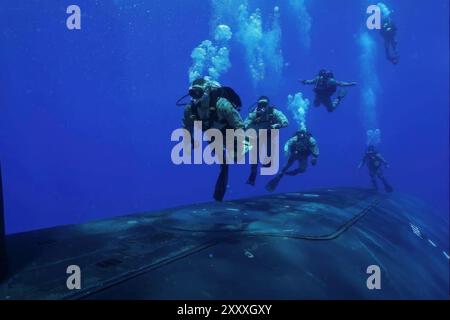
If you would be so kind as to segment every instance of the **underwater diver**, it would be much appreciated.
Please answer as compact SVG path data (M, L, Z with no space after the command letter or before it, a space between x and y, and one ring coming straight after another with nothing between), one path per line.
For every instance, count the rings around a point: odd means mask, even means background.
M238 110L241 106L241 100L234 90L228 87L222 87L217 83L203 78L199 78L193 82L189 90L189 95L191 99L190 103L186 104L184 114L183 123L183 127L191 133L191 137L194 129L194 121L202 121L202 132L211 129L218 129L225 135L226 129L244 129L244 124ZM215 187L214 196L215 201L222 201L224 197L228 184L228 177L229 165L225 162L225 155ZM185 96L178 101L176 105L183 105L179 103ZM193 142L192 147L198 147Z
M389 17L382 25L380 33L384 40L385 50L387 60L388 60L395 65L399 63L399 55L397 47L397 28L393 21Z
M333 101L331 96L337 91L337 87L346 87L355 86L358 84L355 82L348 82L338 81L334 78L334 74L328 70L323 69L318 72L320 73L312 80L301 80L302 84L307 85L314 85L315 98L314 102L314 106L318 107L322 104L326 106L328 112L333 112L339 105L346 95L346 90L340 89L337 96Z
M267 151L267 156L271 157L271 129L279 129L287 127L289 124L287 117L279 110L274 106L270 104L270 99L266 96L261 96L257 101L255 109L249 114L244 123L246 129L254 129L258 132L261 129L267 129L267 141L266 145ZM251 164L251 173L246 183L253 186L255 185L257 176L258 164ZM255 144L260 145L257 140ZM266 164L263 166L270 166L270 164Z
M362 168L365 164L368 167L371 180L373 186L375 190L378 190L377 178L381 180L385 187L385 191L389 193L393 191L392 187L389 184L384 176L383 172L382 167L389 168L387 161L382 157L380 153L378 153L373 145L370 145L367 149L365 154L358 168Z
M284 149L288 160L286 164L278 174L266 185L266 189L270 192L274 192L284 175L294 176L305 172L308 165L308 159L311 155L311 165L316 166L319 153L319 149L316 141L313 137L311 133L303 129L295 133L296 134L286 142ZM297 160L300 166L296 169L289 171L289 169Z

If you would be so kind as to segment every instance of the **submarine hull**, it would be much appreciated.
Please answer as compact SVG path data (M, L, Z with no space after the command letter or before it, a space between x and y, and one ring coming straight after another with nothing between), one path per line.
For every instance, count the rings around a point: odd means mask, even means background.
M360 188L333 188L265 196L219 203L198 204L160 211L125 216L79 225L65 226L7 236L6 240L9 257L9 276L0 286L0 299L445 299L449 296L448 221L442 221L417 199L401 194L386 195ZM67 267L77 265L81 271L81 289L70 290L67 286ZM373 283L373 265L380 270Z

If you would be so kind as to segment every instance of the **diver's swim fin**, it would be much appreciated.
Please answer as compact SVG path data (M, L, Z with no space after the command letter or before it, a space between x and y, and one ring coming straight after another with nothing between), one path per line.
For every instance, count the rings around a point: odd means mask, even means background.
M274 192L278 185L281 180L282 176L283 175L277 175L277 176L268 182L266 186L266 190L270 192Z
M224 163L221 167L220 173L216 183L214 194L214 199L219 202L223 201L224 196L226 192L228 184L228 165Z

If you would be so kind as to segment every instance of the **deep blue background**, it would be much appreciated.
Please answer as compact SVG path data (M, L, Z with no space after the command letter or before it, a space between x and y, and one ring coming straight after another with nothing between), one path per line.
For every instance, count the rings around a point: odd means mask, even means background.
M218 168L201 166L174 166L170 159L172 130L180 126L182 111L173 104L187 89L187 71L191 63L190 53L201 41L210 37L212 10L208 1L150 1L136 0L108 1L0 0L0 157L3 169L7 231L11 233L61 224L78 223L89 220L210 200ZM377 71L382 87L377 106L382 137L381 151L391 164L391 169L386 173L396 190L419 196L433 206L437 214L448 216L449 116L449 63L448 0L408 1L393 0L386 3L394 9L399 31L401 63L394 67L385 60L380 37L375 34L379 49ZM308 1L308 9L313 19L311 48L308 53L300 46L296 20L283 1L264 1L263 13L268 14L276 3L281 7L284 57L289 66L284 71L281 84L266 83L264 92L252 89L242 46L234 40L231 49L232 70L221 79L222 83L234 86L248 107L260 94L269 94L274 102L285 110L287 94L302 90L311 100L312 90L298 86L297 78L312 78L322 66L333 69L338 79L361 82L357 36L365 25L365 10L370 1L340 1L330 0ZM356 169L365 145L365 134L362 124L359 88L351 88L344 104L330 116L324 108L311 110L308 117L308 126L318 140L321 150L320 164L299 178L284 179L278 191L294 191L317 187L368 185L367 171ZM244 184L249 167L232 167L228 199L265 194L264 185L268 177L260 178L255 189ZM65 26L67 6L75 3L82 8L82 31L68 31ZM292 126L281 135L284 142L293 132L296 126ZM256 8L256 1L250 1L250 10Z

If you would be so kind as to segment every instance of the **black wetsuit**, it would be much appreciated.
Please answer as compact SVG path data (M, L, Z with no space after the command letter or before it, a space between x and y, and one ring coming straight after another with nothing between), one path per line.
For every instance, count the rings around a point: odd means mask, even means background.
M319 75L312 80L304 80L302 84L314 85L314 90L315 94L314 105L316 107L323 105L326 107L328 112L333 112L338 106L341 102L345 96L346 92L345 90L339 90L337 97L333 101L332 96L336 92L338 87L345 87L354 86L356 83L349 83L341 81L337 81L333 76Z
M308 164L308 159L311 154L310 148L311 149L309 140L310 136L300 141L295 143L291 146L290 155L287 162L281 171L282 175L286 174L292 176L294 176L305 172L307 168ZM298 162L298 168L294 170L288 171L288 169L296 162Z
M384 40L385 50L386 57L391 63L396 64L399 62L399 55L397 47L397 41L396 37L397 33L397 28L395 24L391 21L384 23L380 32Z
M275 177L267 184L266 189L271 192L275 190L284 175L294 176L305 172L307 168L308 164L308 158L312 155L314 160L313 164L315 164L317 160L319 154L319 150L315 141L310 134L306 134L306 135L302 137L296 136L289 141L294 141L288 146L289 154L288 161L281 170L279 174ZM288 171L295 162L298 162L298 168L290 171ZM295 141L291 140L295 138Z
M332 95L337 91L337 87L335 79L328 79L324 77L318 77L316 85L314 89L315 94L314 105L316 108L323 104L327 109L331 113L337 106L340 102L337 100L332 101Z
M381 180L385 188L386 192L392 192L392 188L384 176L382 168L383 166L387 167L388 163L386 161L379 153L375 152L366 152L366 153L360 166L367 165L371 180L374 189L378 190L377 178Z
M226 129L244 129L244 124L238 112L232 104L231 102L216 95L211 95L208 100L197 102L192 101L186 108L183 120L184 128L190 132L192 137L194 121L202 121L202 129L205 131L212 128L220 130L225 137L226 135ZM227 190L228 182L229 165L226 161L226 147L224 144L224 149L223 164L221 164L220 171L215 187L213 196L215 200L222 201ZM234 150L235 158L237 155L237 149ZM204 114L200 114L200 110L203 110ZM206 110L209 110L206 115Z

